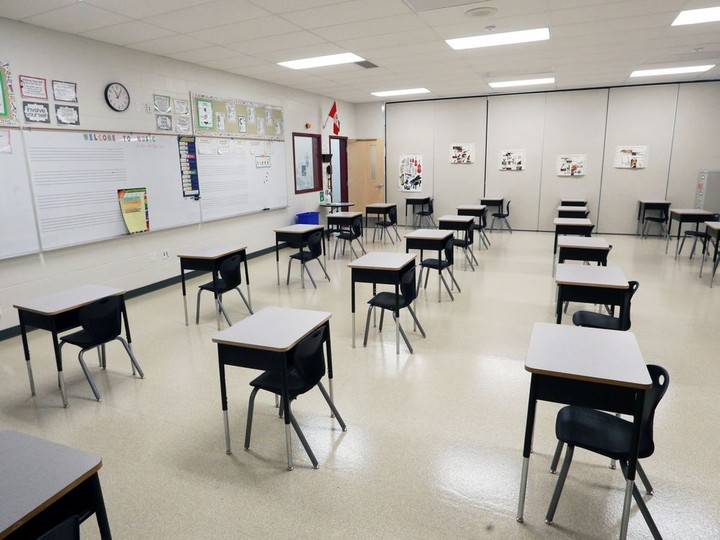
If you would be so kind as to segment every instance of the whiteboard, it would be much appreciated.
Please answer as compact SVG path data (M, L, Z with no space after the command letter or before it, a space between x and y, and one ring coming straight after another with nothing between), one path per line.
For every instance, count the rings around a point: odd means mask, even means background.
M38 252L40 248L33 207L32 195L27 171L24 146L21 132L16 129L0 128L0 205L0 259Z
M200 208L197 200L183 197L177 136L113 133L60 132L36 130L24 133L41 245L41 249L52 249L95 241L128 234L121 215L117 194L118 189L147 188L150 231L200 222Z
M285 158L285 146L283 141L247 140L222 138L196 137L197 168L200 186L202 221L209 221L269 209L286 207L288 203Z

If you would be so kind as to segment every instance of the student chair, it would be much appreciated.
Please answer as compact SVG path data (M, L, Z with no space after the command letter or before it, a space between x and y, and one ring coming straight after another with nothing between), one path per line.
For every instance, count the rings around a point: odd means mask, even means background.
M333 415L341 426L343 432L347 431L346 425L321 381L326 372L325 359L323 349L326 327L322 326L305 338L295 347L292 357L292 365L287 372L287 384L289 400L288 409L291 423L315 469L318 469L318 462L307 441L291 409L292 402L299 396L309 391L316 386L319 388ZM282 379L280 371L266 371L249 383L253 388L250 396L248 410L245 440L245 449L249 451L255 398L259 390L265 390L282 398Z
M415 218L417 221L417 227L422 229L423 222L428 222L432 228L437 228L433 218L434 210L434 202L431 198L427 206L427 210L422 209L415 214Z
M106 370L106 361L105 344L117 339L124 347L130 358L133 377L138 372L140 378L144 378L144 373L139 365L129 344L121 335L122 323L122 310L120 296L110 296L96 301L81 308L78 312L78 317L82 330L60 337L60 348L67 343L80 347L78 358L82 369L97 401L101 401L101 396L95 384L84 359L85 352L94 349L99 349L100 367ZM64 406L68 407L63 375L59 372L59 380Z
M464 233L462 238L455 238L453 241L454 246L462 248L468 263L474 273L475 269L473 262L474 261L475 265L479 264L472 250L475 226L473 222L470 222L467 229Z
M310 235L307 244L307 251L301 248L294 254L289 257L286 285L289 285L289 281L291 265L293 260L298 260L301 264L301 278L302 286L304 289L304 273L307 273L314 287L317 288L315 281L306 264L312 260L316 260L320 266L329 282L330 278L321 260L322 250L322 231L318 231Z
M337 236L333 257L335 259L337 255L338 246L341 239L343 242L342 254L344 255L345 249L345 244L349 245L352 254L351 259L353 255L356 259L358 257L352 245L353 240L357 241L363 254L367 254L361 240L363 235L362 216L360 215L354 218L349 229L342 230Z
M391 227L394 229L395 235L398 240L401 240L397 228L397 207L391 207L388 212L388 219L384 220L380 220L376 222L376 226L373 232L373 242L375 241L376 233L379 227L381 232L381 238L384 239L386 229ZM394 245L394 241L391 233L388 236Z
M668 228L667 226L669 218L668 213L668 208L662 208L660 216L648 216L644 217L641 238L647 237L650 225L654 223L658 225L663 238L666 238L668 234Z
M708 235L706 242L706 248L703 252L699 274L699 278L702 278L703 269L707 256L710 251L711 244L715 244L716 240L712 235ZM712 288L714 277L716 269L718 262L714 260L711 265L712 272L710 283L711 288ZM718 248L720 246L714 245L714 252L717 253Z
M631 447L633 423L609 413L577 406L566 406L559 411L556 420L556 434L558 441L550 472L555 472L563 446L567 444L564 462L546 516L546 523L552 523L572 459L575 447L580 447L620 462L622 472L627 481L627 464L631 457ZM649 364L647 368L652 380L652 387L646 390L640 436L638 459L650 457L654 453L653 426L656 407L665 394L669 384L669 374L663 367ZM633 496L655 539L661 537L637 487L633 485ZM649 495L653 495L653 488L638 460L637 471Z
M632 298L639 287L638 281L629 281L620 312L619 317L588 311L579 311L574 313L572 319L574 325L579 326L624 331L630 330L631 325L631 317L630 315Z
M483 244L487 250L489 249L490 243L489 238L484 230L487 228L487 219L486 215L487 213L487 209L485 209L480 216L479 223L474 224L474 229L478 231L478 236L482 244L479 244L479 249Z
M693 244L689 258L692 259L695 252L697 242L700 240L702 244L702 252L704 257L707 249L708 245L712 240L712 236L706 232L691 229L684 231L683 238L678 251L678 255L681 253L686 239L689 238L693 238ZM709 218L705 221L720 221L720 214L716 214L707 217Z
M397 295L393 292L384 291L377 294L368 301L369 306L367 316L365 329L363 346L367 346L370 319L373 308L381 308L381 313L379 327L379 331L383 331L382 330L385 309L393 312L393 320L397 320L398 315L395 314L396 304L398 309L407 308L413 319L415 325L419 330L424 339L426 335L411 305L417 296L417 292L415 279L416 275L414 267L402 276L400 284L400 294ZM399 330L402 337L411 354L414 352L412 347L402 326L398 320Z
M219 271L219 275L216 279L216 284L212 281L199 286L196 302L196 324L199 324L200 305L201 293L205 291L213 292L217 297L217 308L224 316L229 326L233 324L226 311L222 302L223 294L232 290L237 290L240 296L247 308L250 314L254 314L251 306L240 288L242 280L241 275L241 256L237 254L226 259L220 264Z
M417 292L419 292L422 280L423 272L427 269L425 277L424 287L426 290L429 275L431 269L438 271L440 279L444 285L452 301L454 301L454 296L443 275L443 270L447 270L453 283L459 292L461 292L460 287L456 280L452 271L452 267L454 262L454 242L452 237L449 237L443 249L445 255L445 259L428 258L423 260L420 264L420 273L418 277Z
M505 211L503 213L502 209L498 212L493 213L492 216L493 217L490 228L491 231L494 230L495 221L499 219L500 227L497 231L502 231L503 223L512 234L512 229L507 218L509 217L510 213L510 205L512 201L508 200Z

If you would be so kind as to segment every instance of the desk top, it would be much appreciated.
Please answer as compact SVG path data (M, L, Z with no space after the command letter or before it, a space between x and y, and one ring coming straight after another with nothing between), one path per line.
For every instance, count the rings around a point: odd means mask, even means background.
M318 206L325 208L344 208L351 207L355 205L355 203L345 202L334 202L332 203L322 203Z
M635 336L632 332L628 332L543 323L534 323L525 364L525 369L531 373L633 388L651 388L652 382Z
M306 336L330 319L333 314L329 312L277 307L268 307L261 310L215 335L212 340L216 343L277 352L282 352L290 350Z
M629 288L628 281L620 268L615 267L573 264L558 264L556 270L556 283L559 285L570 285L624 289Z
M588 210L587 206L573 206L561 205L556 208L557 211L562 211L583 212L587 212Z
M406 204L427 204L431 199L432 198L428 196L424 197L419 197L415 196L417 197L407 197L405 200Z
M15 431L1 431L0 436L0 485L2 489L0 496L0 538L4 538L64 495L97 472L102 467L102 460L99 456Z
M708 221L704 222L708 230L719 231L720 231L720 221Z
M583 203L583 205L587 205L587 199L583 199L577 198L578 199L566 198L562 198L561 201L561 205L564 205L564 203Z
M680 216L687 215L701 216L708 215L713 215L713 212L701 209L686 209L670 208L670 213Z
M117 296L125 294L124 290L113 287L98 285L86 285L54 293L19 303L13 306L18 309L43 315L54 315L75 309L109 296Z
M581 225L579 226L585 225L589 226L594 224L589 219L585 218L554 218L554 223L557 227L557 225Z
M609 250L611 245L604 239L599 237L587 237L559 235L557 244L558 248L581 248L586 249Z
M363 216L361 212L349 212L344 211L340 212L336 212L327 216L328 220L335 219L352 219L359 216Z
M322 225L296 224L293 225L282 227L274 230L275 233L295 233L300 234L316 230L324 230Z
M413 254L386 252L371 252L347 264L350 269L370 269L396 271L401 269L406 265L415 260L417 255Z
M246 250L247 246L215 245L217 246L205 246L192 249L189 249L177 254L177 257L181 258L202 259L217 259L228 255Z
M449 222L467 223L474 222L474 216L458 215L445 215L438 218L438 222L444 221Z
M457 210L483 211L487 208L487 205L483 204L465 204L467 205L462 205L456 206Z
M427 229L418 229L404 235L405 239L436 240L440 240L448 238L454 235L451 230Z
M639 203L643 205L650 204L666 204L670 205L671 203L670 201L664 200L649 200L641 199L640 198Z
M388 209L394 207L398 206L397 205L396 203L371 203L366 205L366 211L369 209Z

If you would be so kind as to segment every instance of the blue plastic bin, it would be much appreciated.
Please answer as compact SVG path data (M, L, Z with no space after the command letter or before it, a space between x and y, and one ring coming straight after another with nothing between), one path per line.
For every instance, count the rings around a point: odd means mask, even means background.
M300 213L296 215L296 220L297 224L306 224L319 225L319 212L303 212L305 213Z

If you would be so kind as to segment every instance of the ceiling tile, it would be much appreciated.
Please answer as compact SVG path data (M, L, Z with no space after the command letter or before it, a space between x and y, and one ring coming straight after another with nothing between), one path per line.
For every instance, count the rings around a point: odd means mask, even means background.
M136 19L142 19L156 15L167 13L193 6L209 2L211 0L176 0L168 1L146 0L82 0L86 3L98 7ZM26 3L28 0L24 0L16 3Z
M200 31L188 32L188 35L209 41L209 42L221 45L271 36L278 36L288 33L300 31L301 29L295 25L277 16L273 16L228 24L222 24L218 26ZM217 23L221 19L215 19Z
M77 2L72 5L23 19L27 23L58 31L77 34L104 27L130 21L128 17L110 12L81 2Z
M351 0L294 0L290 1L286 0L249 0L253 3L274 14L281 14L296 11L306 10L319 7L340 4Z
M195 38L177 34L168 37L136 43L127 46L130 48L144 51L152 54L163 55L185 51L192 51L190 50L205 48L212 44Z
M11 1L5 0L0 3L0 17L18 20L22 20L28 17L67 6L75 4L77 0L33 0Z
M306 29L311 29L343 24L354 23L371 19L379 19L404 13L410 17L416 17L402 0L352 0L343 3L311 9L290 12L285 14L284 18Z
M135 20L82 33L81 35L88 38L118 45L127 45L153 39L157 39L174 35L174 33L170 31L141 21Z
M382 35L396 32L400 29L407 31L426 28L425 24L416 17L409 15L397 15L380 19L364 20L353 23L343 24L314 29L314 33L330 41L336 41L349 39L360 38L377 35Z
M202 4L147 18L147 22L181 33L197 32L210 29L221 24L226 25L255 20L269 15L268 12L244 0L214 0Z
M255 54L320 44L325 43L325 40L307 31L284 33L280 39L278 36L271 36L249 40L245 40L234 43L229 43L224 46L246 54Z

